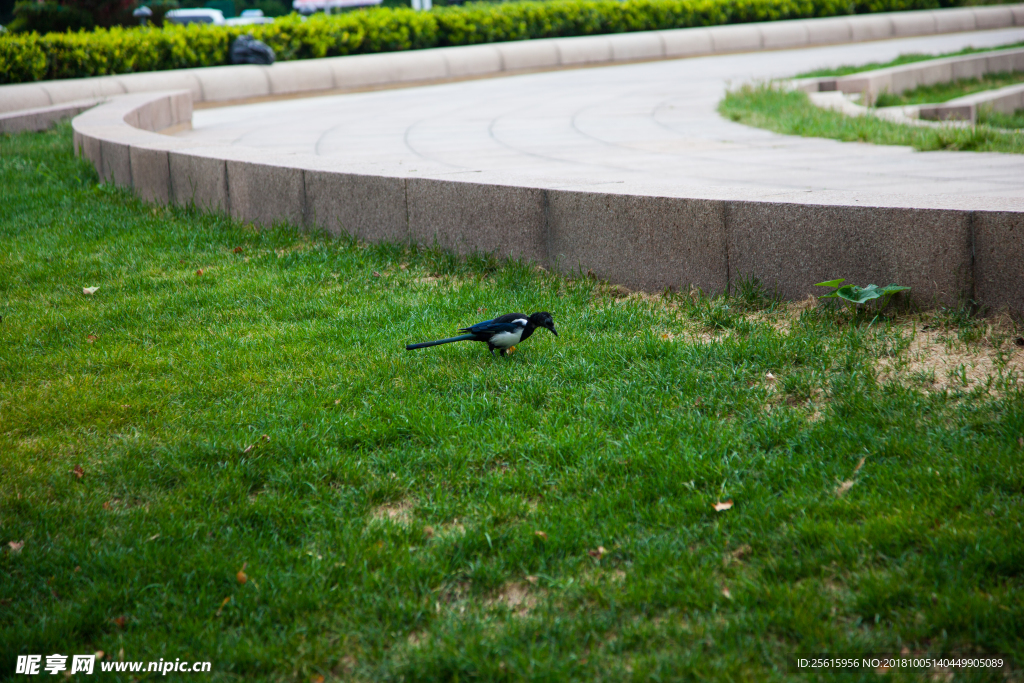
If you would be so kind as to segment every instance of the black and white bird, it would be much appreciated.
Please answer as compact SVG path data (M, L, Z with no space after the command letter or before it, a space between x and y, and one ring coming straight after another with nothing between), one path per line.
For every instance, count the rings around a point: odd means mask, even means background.
M529 316L521 313L511 313L458 330L467 333L459 336L429 342L406 345L406 350L412 350L461 341L471 341L486 342L492 355L497 348L503 357L507 349L525 340L538 328L545 328L558 337L551 314L547 312L536 312Z

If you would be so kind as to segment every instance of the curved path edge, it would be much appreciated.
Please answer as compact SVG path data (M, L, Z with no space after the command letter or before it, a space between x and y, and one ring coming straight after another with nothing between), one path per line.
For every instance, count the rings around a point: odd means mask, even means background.
M491 43L476 45L281 62L268 66L244 65L194 68L0 86L0 114L50 108L70 102L104 99L115 95L183 89L190 91L195 104L331 93L546 70L718 54L771 50L1024 26L1024 3L932 10L898 12L655 31ZM14 131L16 122L0 120L0 130Z
M790 300L816 293L814 283L842 276L857 284L899 284L912 287L912 297L920 306L957 305L969 301L1024 314L1024 198L874 197L860 193L816 193L812 203L803 193L762 192L748 188L685 188L654 190L645 185L560 183L488 171L429 177L386 175L318 157L232 147L197 147L186 139L154 133L190 123L192 110L190 90L120 96L73 119L75 152L93 162L102 179L131 189L145 201L194 205L264 227L284 221L302 227L352 234L366 240L437 244L460 253L485 252L525 259L562 272L591 272L605 280L648 291L695 286L711 294L725 291L752 275Z

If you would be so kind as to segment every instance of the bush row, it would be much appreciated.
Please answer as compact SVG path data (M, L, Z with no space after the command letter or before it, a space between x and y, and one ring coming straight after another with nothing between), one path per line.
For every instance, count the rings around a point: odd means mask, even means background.
M971 3L977 0L550 0L543 2L476 3L459 7L442 7L429 12L387 8L354 11L338 15L316 15L304 21L297 15L285 16L268 25L233 27L200 25L101 29L89 32L0 34L0 84L228 64L229 43L241 34L250 33L273 48L280 61L540 38L602 34L915 9L929 9Z

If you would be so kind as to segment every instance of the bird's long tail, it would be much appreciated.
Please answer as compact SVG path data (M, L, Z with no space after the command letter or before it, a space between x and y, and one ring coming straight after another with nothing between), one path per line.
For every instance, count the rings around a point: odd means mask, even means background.
M475 339L475 334L466 334L460 336L449 338L428 342L407 345L405 350L412 350L461 341Z

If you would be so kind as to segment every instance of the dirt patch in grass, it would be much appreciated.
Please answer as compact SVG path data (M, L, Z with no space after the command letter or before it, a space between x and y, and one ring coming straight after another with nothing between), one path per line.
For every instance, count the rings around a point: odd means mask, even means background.
M423 531L424 535L429 539L443 539L455 536L464 536L466 532L465 527L457 517L450 522L437 527L431 526L424 526Z
M748 319L754 322L762 322L768 324L781 334L788 334L795 323L805 311L815 308L819 303L818 299L812 295L802 300L782 303L776 310L769 312L757 312L749 315Z
M984 324L984 331L978 330L972 340L966 342L964 331L953 325L945 324L934 314L916 314L891 321L895 333L910 341L905 348L891 355L880 357L878 363L879 381L883 383L894 381L935 391L954 390L969 390L1002 374L1014 382L1021 382L1024 375L1024 346L1018 344L1020 330L1009 317L995 317ZM816 297L811 296L803 300L786 303L774 311L746 314L747 321L769 324L781 334L789 334L803 313L821 305ZM714 334L704 332L694 335L703 342L715 340ZM781 392L768 403L779 403L784 398ZM811 398L817 404L820 391ZM821 416L815 409L813 414L816 419Z
M404 526L410 525L412 520L412 511L416 501L407 498L406 500L398 501L379 506L372 511L372 520L383 522L389 522Z
M538 599L529 583L517 581L509 581L503 585L495 595L486 601L486 606L491 608L502 607L510 610L514 616L526 616L538 604Z
M955 390L970 390L1002 374L1010 382L1020 382L1024 372L1024 349L1016 345L1009 326L1005 322L997 321L988 326L984 336L974 342L966 343L958 339L956 330L932 327L907 331L913 337L908 347L894 356L881 359L879 363L879 381L884 382L896 381L905 384L912 383L934 391Z
M425 644L429 641L430 634L422 631L414 631L408 635L407 640L408 645L413 648L419 647Z

